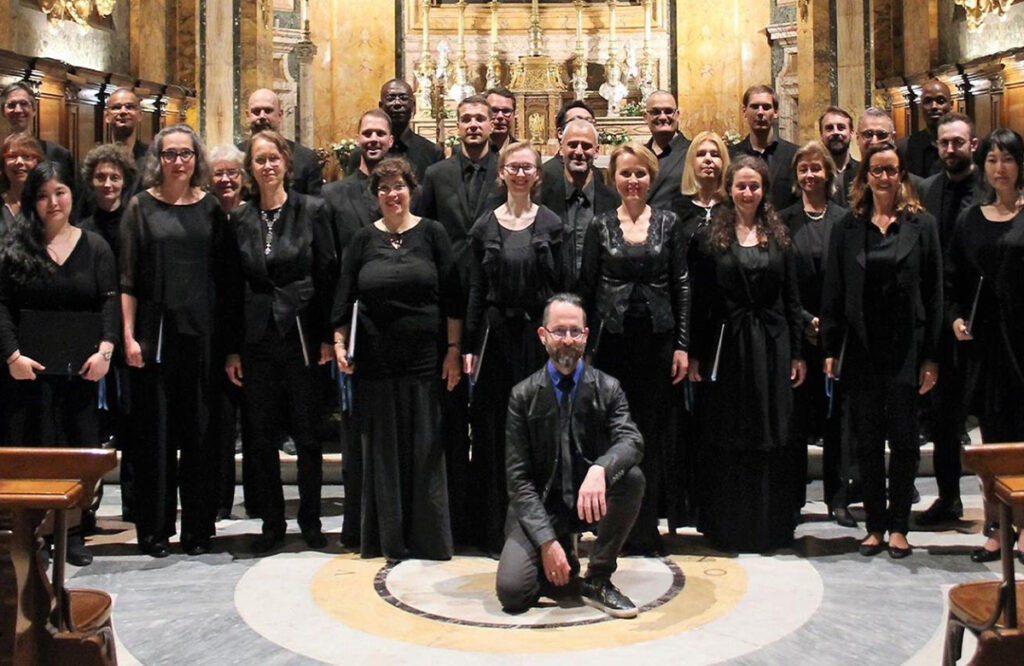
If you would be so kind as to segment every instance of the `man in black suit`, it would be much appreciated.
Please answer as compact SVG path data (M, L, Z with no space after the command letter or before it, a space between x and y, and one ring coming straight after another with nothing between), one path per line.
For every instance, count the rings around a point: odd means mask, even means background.
M860 163L849 155L849 151L853 130L853 123L852 116L840 107L830 106L823 112L818 121L820 140L829 152L836 166L835 190L832 194L832 200L843 207L849 208L849 196L851 187Z
M797 149L795 144L775 136L775 124L778 117L778 99L772 87L765 85L753 85L744 92L742 103L744 117L749 129L748 135L740 142L730 148L730 154L733 159L740 155L748 155L760 158L767 163L771 185L770 200L776 211L780 211L797 202L800 198L793 192L792 171L792 160Z
M941 171L943 161L936 146L938 124L940 119L952 110L952 96L949 87L940 80L934 79L924 84L921 94L920 103L926 127L900 140L898 146L908 171L924 179Z
M3 115L8 122L10 133L24 131L35 136L35 127L34 122L37 110L34 92L30 84L23 80L19 80L9 84L0 91L0 103ZM61 164L65 171L72 179L75 185L75 193L79 192L78 177L74 160L70 152L62 146L53 142L38 139L43 150L46 161L51 161Z
M932 392L931 413L925 413L924 419L931 424L931 433L934 444L934 466L939 495L936 501L917 518L918 524L928 526L959 519L964 514L959 485L961 473L960 445L966 438L962 402L963 378L954 360L955 338L949 326L943 326L939 347L939 364L943 374L936 391ZM926 179L921 185L922 203L936 219L944 253L948 248L959 215L972 204L981 175L972 158L978 144L973 123L967 116L957 113L948 113L939 120L936 130L938 154L943 168L939 173Z
M636 617L637 607L610 582L621 548L637 516L646 483L639 466L643 453L643 439L629 415L628 403L618 381L581 361L588 333L582 301L573 294L558 294L549 299L538 334L550 357L547 364L512 389L506 427L506 471L510 504L506 524L506 539L498 566L496 589L501 606L509 613L526 611L539 597L567 584L580 568L574 541L578 532L596 529L597 539L590 556L587 575L579 584L583 602L618 618Z
M560 146L566 125L573 120L580 119L585 120L593 125L595 121L593 110L584 102L580 100L572 100L564 104L556 115L556 136ZM556 177L563 172L564 165L560 151L542 165L542 180L546 181Z
M587 228L596 215L616 208L620 202L619 195L604 183L601 173L592 166L599 150L597 132L593 124L583 119L577 119L569 122L564 129L559 153L563 170L550 175L546 174L542 182L539 201L561 217L563 222L562 243L562 261L565 286L570 289L575 288L582 258L583 239Z
M291 189L299 193L319 196L323 185L322 169L318 158L312 150L289 139L288 145L292 152L293 162L293 169ZM280 132L284 114L280 99L271 89L259 89L250 95L247 107L247 117L252 134L268 129ZM249 141L237 145L240 150L247 153Z
M484 95L490 107L492 128L490 138L491 150L497 154L506 146L517 142L518 140L514 135L513 128L516 109L516 102L513 93L504 87L496 87L486 90Z
M129 88L118 88L107 98L104 116L105 123L109 130L110 139L116 144L125 147L135 160L137 172L141 173L144 157L149 146L138 139L138 130L143 116L139 97Z
M670 92L662 91L654 91L648 98L643 116L652 136L646 145L658 158L658 175L655 181L651 184L648 196L648 203L653 208L674 210L678 208L678 200L681 196L681 179L686 155L690 142L679 130L679 113L675 99Z
M462 100L457 106L457 128L461 148L448 158L427 168L419 194L413 204L413 211L418 215L436 220L443 225L449 236L461 283L468 291L470 267L473 260L468 233L478 218L498 207L506 198L497 184L497 156L490 148L491 114L489 105L484 97L477 95ZM458 545L470 543L466 490L469 486L468 395L468 379L463 378L453 391L442 391L442 435L446 442L446 457L449 503L453 538Z
M406 81L397 78L388 81L381 87L379 106L390 118L394 140L388 156L404 157L410 162L418 179L422 182L428 167L444 159L444 151L439 145L412 131L409 125L415 112L415 100L412 89Z

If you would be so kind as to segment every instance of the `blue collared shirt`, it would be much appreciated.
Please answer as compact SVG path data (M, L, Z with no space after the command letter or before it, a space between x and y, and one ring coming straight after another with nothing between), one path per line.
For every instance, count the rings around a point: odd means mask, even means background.
M554 390L557 404L561 404L562 398L562 392L559 387L559 383L564 375L558 371L550 359L546 366L554 386ZM583 368L583 361L580 359L573 374L573 387L570 393L570 400L574 402Z

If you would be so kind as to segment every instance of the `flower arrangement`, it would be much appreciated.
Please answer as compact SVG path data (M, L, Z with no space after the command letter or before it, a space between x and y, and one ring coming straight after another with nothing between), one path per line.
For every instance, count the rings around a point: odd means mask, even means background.
M601 145L611 145L613 146L625 143L631 140L631 138L625 130L613 131L602 131L604 130L598 132L598 143Z
M645 110L645 106L639 101L634 101L626 104L622 107L620 114L625 117L638 117L642 116Z
M347 172L349 161L352 155L356 150L358 146L355 140L349 139L344 139L331 145L331 150L343 173Z
M722 138L728 147L729 146L737 145L742 139L742 138L738 131L734 129L728 129L723 133Z
M445 138L444 144L449 148L454 149L460 143L460 139L458 135L453 134Z

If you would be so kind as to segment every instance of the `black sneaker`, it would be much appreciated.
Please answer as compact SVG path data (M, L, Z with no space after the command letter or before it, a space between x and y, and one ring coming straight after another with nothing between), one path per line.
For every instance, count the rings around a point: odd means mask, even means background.
M638 611L634 603L614 586L609 579L594 577L588 577L580 582L580 593L584 604L600 610L615 618L634 618L638 615Z

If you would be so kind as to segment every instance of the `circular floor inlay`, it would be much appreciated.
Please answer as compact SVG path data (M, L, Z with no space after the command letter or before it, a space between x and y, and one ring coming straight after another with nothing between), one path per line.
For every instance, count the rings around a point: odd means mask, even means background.
M408 561L382 568L375 578L375 588L382 599L402 610L425 618L467 626L536 629L575 626L607 621L612 619L602 612L582 604L578 594L578 581L569 584L555 596L541 598L538 604L528 612L514 615L503 612L494 593L495 579L495 562L485 558L459 558L444 562ZM668 558L623 558L613 580L620 590L634 602L642 613L658 607L676 597L684 587L685 577L681 569Z

